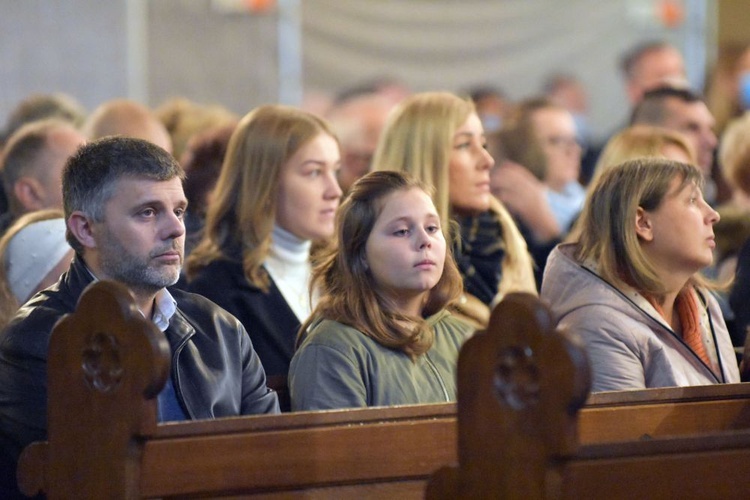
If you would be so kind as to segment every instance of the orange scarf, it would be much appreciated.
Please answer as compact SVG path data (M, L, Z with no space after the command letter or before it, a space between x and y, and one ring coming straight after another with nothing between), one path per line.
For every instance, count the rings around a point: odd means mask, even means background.
M693 352L704 361L707 366L711 367L711 363L702 340L702 334L700 324L700 317L695 295L689 289L685 289L678 294L675 302L675 306L682 328L682 339ZM669 325L670 319L665 317L663 310L653 297L649 296L645 296L648 301L667 322Z

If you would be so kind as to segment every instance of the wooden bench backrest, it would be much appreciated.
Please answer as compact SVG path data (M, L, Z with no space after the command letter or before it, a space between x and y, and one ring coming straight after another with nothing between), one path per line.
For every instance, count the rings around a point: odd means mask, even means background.
M155 398L168 374L169 352L163 335L134 308L129 292L114 283L99 282L83 295L77 312L60 323L51 339L49 373L49 442L33 444L25 450L19 472L23 489L30 494L43 490L52 498L125 498L202 495L300 493L309 496L420 498L429 475L440 467L457 462L456 406L452 404L290 414L156 425ZM574 447L576 430L590 442L634 440L643 436L694 433L697 427L722 429L749 427L746 385L724 386L717 396L706 388L691 388L594 396L579 414L578 428L573 410L585 396L586 380L581 378L564 387L557 380L584 361L574 345L549 334L552 323L534 299L515 296L499 309L494 323L503 326L504 340L492 349L504 349L505 357L496 358L484 343L492 336L479 336L468 344L470 351L490 363L462 363L458 370L470 379L461 389L463 412L469 408L463 394L471 394L478 405L487 394L504 394L518 406L554 395L553 406L566 408L562 417L539 434L533 421L507 421L507 427L521 423L534 435L536 453L551 442L559 453ZM535 339L532 352L542 352L558 371L547 378L525 353L520 340L529 334ZM640 416L618 426L617 412L635 412ZM520 443L509 441L506 454L525 453ZM498 436L498 430L487 425L480 427L485 436ZM481 374L470 374L472 366L483 366ZM693 414L693 421L673 416ZM492 375L498 364L502 377Z
M152 434L156 428L156 412L153 399L165 384L170 364L170 351L165 336L137 310L131 294L124 286L111 282L101 281L89 287L81 297L76 312L63 318L54 328L50 341L48 360L48 400L54 403L48 406L48 442L31 444L23 453L21 463L44 463L44 476L32 474L39 466L19 475L21 489L28 491L43 489L60 498L88 497L93 498L128 496L137 488L139 477L137 466L141 448L133 443L134 436ZM107 478L107 481L95 481L94 478Z
M707 433L639 440L605 439L589 436L593 444L583 445L578 435L578 418L587 412L591 428L605 428L595 420L607 412L627 418L649 413L653 420L668 404L689 405L699 413L711 412L699 395L691 401L674 400L670 403L640 395L641 403L617 401L611 396L602 396L587 409L579 411L588 391L589 369L582 350L563 333L553 329L549 311L535 299L527 296L510 296L493 311L488 332L471 340L460 353L458 386L459 466L443 468L434 475L428 486L427 497L432 499L463 498L616 498L721 497L731 491L738 493L750 489L750 474L740 478L750 459L750 430L713 430ZM523 317L537 326L526 328L507 327ZM659 427L657 422L648 422L648 428ZM639 425L622 422L632 430ZM736 399L741 401L745 395L741 390ZM747 408L743 417L733 419L746 421Z
M43 490L51 498L132 498L180 495L229 495L237 493L304 492L318 491L339 496L395 495L402 497L421 497L425 483L434 469L455 460L455 404L451 404L247 417L157 425L155 399L168 375L170 355L165 336L143 318L126 288L112 282L98 282L84 292L75 313L64 318L55 328L50 343L48 371L49 389L48 442L30 444L24 451L19 464L19 486L29 495Z

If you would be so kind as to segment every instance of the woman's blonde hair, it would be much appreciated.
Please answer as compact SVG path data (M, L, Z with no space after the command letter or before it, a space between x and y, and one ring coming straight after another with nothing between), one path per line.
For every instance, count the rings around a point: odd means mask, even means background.
M391 114L381 135L373 160L373 170L391 170L407 172L435 190L434 200L443 227L451 228L451 237L456 241L459 237L458 231L451 226L452 210L450 203L449 167L454 134L475 111L474 103L447 92L425 92L413 96L400 103ZM490 203L490 210L496 214L499 220L506 249L502 267L502 276L496 300L511 291L524 291L536 293L532 263L525 241L505 207L493 197Z
M598 159L595 167L594 174L591 184L593 185L598 177L611 166L618 165L626 161L644 157L664 157L664 147L673 146L681 150L692 163L697 163L696 154L692 145L682 133L660 127L647 125L634 125L623 130L615 135L608 141Z
M7 229L0 239L0 330L6 325L17 311L21 305L11 289L8 276L8 266L6 261L8 258L8 249L13 238L21 231L28 226L35 223L48 220L63 218L63 211L59 209L46 209L28 213L21 216Z
M241 255L245 275L251 284L267 292L270 283L269 278L262 265L270 250L272 233L277 211L277 197L282 169L286 162L303 146L321 134L326 134L337 140L326 121L312 114L293 107L280 105L266 105L255 109L242 118L230 139L221 172L214 191L214 198L207 212L203 238L186 261L186 274L190 280L204 267L216 259L231 258Z
M730 122L721 137L719 153L719 158L725 177L730 183L743 191L746 195L750 195L750 139L750 113L746 113Z
M682 133L656 126L648 125L635 125L626 128L610 138L606 144L596 163L593 176L588 188L589 194L598 181L599 177L610 168L630 160L649 157L664 158L664 148L670 145L681 149L694 165L697 161L694 147ZM580 216L564 241L571 242L580 239L581 225Z
M652 211L658 208L668 192L673 179L680 179L681 187L693 183L702 188L704 178L698 166L655 157L631 160L604 170L589 193L581 217L577 253L577 259L582 262L594 262L601 277L620 289L628 285L646 294L658 297L666 292L653 264L643 250L638 237L635 224L638 207L646 211ZM709 286L709 282L696 273L691 279L690 283L697 286Z
M434 333L423 318L407 316L395 310L391 302L380 290L366 262L366 245L373 228L384 207L384 198L395 192L420 189L430 194L423 183L406 174L390 171L370 172L354 183L346 199L339 208L336 217L336 238L321 254L313 270L310 290L319 290L320 298L318 304L308 320L300 328L297 343L299 345L311 324L321 319L328 319L349 325L386 347L403 351L413 359L429 350L434 340ZM446 245L445 263L442 275L437 283L430 291L422 311L424 318L443 309L458 299L462 290L462 280L452 255L450 245ZM445 225L440 229L445 233Z

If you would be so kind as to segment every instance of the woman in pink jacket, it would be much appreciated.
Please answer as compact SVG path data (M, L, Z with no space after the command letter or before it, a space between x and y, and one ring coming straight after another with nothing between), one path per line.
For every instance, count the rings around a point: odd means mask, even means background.
M702 175L698 167L661 158L641 158L612 167L599 178L589 195L580 220L581 233L576 243L558 246L551 255L544 276L541 296L552 306L561 326L579 335L585 344L592 368L593 391L605 391L740 382L737 361L720 308L711 292L712 285L699 272L712 263L715 244L713 227L720 217L701 197Z

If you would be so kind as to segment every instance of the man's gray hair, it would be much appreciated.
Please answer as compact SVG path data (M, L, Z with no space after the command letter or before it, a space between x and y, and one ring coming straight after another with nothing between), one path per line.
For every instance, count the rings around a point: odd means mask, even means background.
M103 222L106 203L114 194L118 181L124 178L166 181L176 177L184 181L184 171L172 156L165 150L149 142L139 139L117 136L103 138L84 145L68 161L64 169L62 180L64 209L66 221L74 211L80 211L95 222ZM69 243L78 253L82 252L83 248L76 238L68 231L66 236Z

